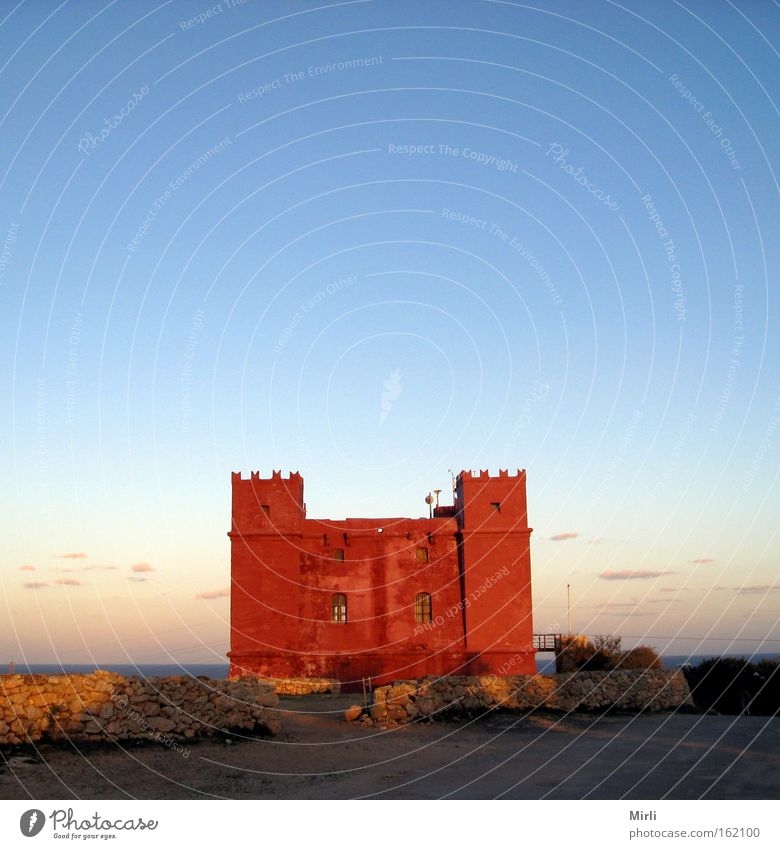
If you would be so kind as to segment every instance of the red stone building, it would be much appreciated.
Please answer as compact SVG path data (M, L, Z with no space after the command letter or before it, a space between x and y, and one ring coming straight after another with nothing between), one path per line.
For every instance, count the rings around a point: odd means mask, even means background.
M267 480L254 473L246 480L237 472L232 474L231 587L231 675L252 674L274 678L328 677L341 680L345 689L360 687L365 676L378 683L433 674L522 674L536 672L533 643L530 559L525 470L512 475L502 470L497 477L463 471L456 478L454 506L436 508L431 519L398 518L329 520L307 518L302 477L297 472L286 477L277 471Z

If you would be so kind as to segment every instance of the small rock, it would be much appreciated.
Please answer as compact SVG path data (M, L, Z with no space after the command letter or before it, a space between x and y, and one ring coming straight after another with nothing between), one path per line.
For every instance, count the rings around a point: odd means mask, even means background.
M173 731L175 727L175 723L171 720L167 718L158 716L153 716L148 719L147 722L148 727L154 730L164 733Z
M370 715L372 719L376 721L380 721L386 718L387 714L387 709L384 704L376 704L370 707Z
M24 767L32 765L36 765L40 762L29 756L14 756L9 758L6 762L9 767L14 768Z

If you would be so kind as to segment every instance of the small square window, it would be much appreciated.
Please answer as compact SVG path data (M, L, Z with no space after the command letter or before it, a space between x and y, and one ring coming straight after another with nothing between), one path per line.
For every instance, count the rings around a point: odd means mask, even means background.
M267 516L271 516L270 515L271 510L270 505L264 504L262 505L262 509L263 513Z
M497 512L500 512L500 508L501 506L500 502L491 502L491 509Z

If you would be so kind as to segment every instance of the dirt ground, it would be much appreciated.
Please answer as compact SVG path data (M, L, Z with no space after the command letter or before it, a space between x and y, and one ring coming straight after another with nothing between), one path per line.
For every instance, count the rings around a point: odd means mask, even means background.
M43 745L38 748L3 752L0 758L0 799L246 798L255 799L450 798L571 799L744 798L775 799L780 797L780 718L709 716L690 714L605 717L535 715L525 718L507 713L493 713L471 721L422 723L390 730L353 726L342 720L342 711L355 701L352 696L315 696L280 700L285 732L275 738L215 740L190 744L183 755L154 744L121 746L106 744L78 749Z

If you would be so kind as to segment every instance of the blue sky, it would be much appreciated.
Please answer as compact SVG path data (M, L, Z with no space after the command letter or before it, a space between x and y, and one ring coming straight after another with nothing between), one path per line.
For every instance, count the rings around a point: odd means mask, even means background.
M2 583L7 611L0 641L10 660L221 660L226 646L230 470L301 470L310 516L423 515L425 493L448 485L450 468L527 468L538 631L565 622L565 585L573 586L577 630L616 634L673 652L778 650L777 528L780 408L778 315L774 300L778 268L778 13L765 3L545 3L543 10L508 2L377 2L341 3L0 3L0 299L0 362L8 388L0 442L4 475Z

